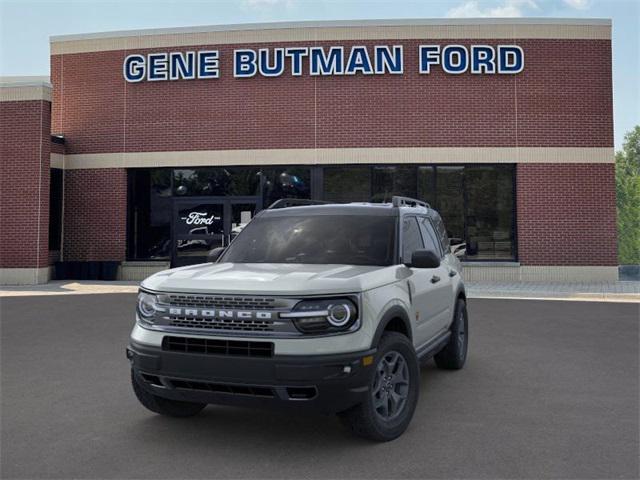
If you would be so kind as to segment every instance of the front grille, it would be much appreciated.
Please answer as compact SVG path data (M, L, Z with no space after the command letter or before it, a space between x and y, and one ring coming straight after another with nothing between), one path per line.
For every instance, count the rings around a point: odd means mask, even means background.
M180 389L193 390L232 394L237 395L246 395L273 398L275 395L273 389L269 387L246 385L241 385L225 384L205 382L174 379L167 379L167 381L173 388Z
M239 337L301 336L292 321L285 321L279 318L280 312L290 312L300 300L299 298L231 295L216 293L209 294L181 293L158 293L159 308L152 323L151 328L178 334L182 332L189 332L212 335L218 333L224 336Z
M169 306L182 307L195 307L211 309L231 309L268 310L276 308L275 304L276 298L260 297L226 296L218 295L186 295L173 294L169 295Z
M165 336L162 343L163 350L189 353L213 355L222 355L252 357L273 357L274 344L270 342L244 341L191 338L183 337Z
M252 320L230 319L204 318L197 317L169 316L170 325L177 327L202 329L211 330L237 331L260 332L272 332L274 323L272 320Z

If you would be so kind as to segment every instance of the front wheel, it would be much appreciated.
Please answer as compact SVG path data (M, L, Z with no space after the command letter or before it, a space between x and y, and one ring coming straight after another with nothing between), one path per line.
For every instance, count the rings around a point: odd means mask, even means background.
M135 372L131 369L131 379L134 392L137 398L142 405L152 412L167 416L178 417L188 417L196 415L205 408L206 404L180 401L167 399L154 395L143 388L140 384Z
M439 353L433 357L438 368L453 370L461 369L464 365L466 361L468 345L468 318L466 304L463 299L458 299L456 303L456 307L453 321L450 328L451 335L447 344Z
M365 401L349 410L338 415L341 421L357 435L376 441L390 441L401 435L409 425L415 410L418 398L420 377L418 361L413 346L407 337L401 334L393 332L387 332L382 337L374 360L375 370L372 376L369 392Z

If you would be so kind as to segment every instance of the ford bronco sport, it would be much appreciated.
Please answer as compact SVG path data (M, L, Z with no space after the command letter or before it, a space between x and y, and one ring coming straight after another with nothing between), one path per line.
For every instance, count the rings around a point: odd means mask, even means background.
M255 406L281 406L336 414L357 434L380 442L396 438L407 428L416 407L420 386L420 362L433 356L440 369L461 369L466 361L468 336L465 296L459 260L451 253L446 231L440 216L424 202L395 196L390 204L322 204L318 202L282 200L256 215L227 248L212 250L213 262L158 272L142 282L138 297L136 320L127 350L134 392L145 407L159 414L182 417L195 415L208 404Z

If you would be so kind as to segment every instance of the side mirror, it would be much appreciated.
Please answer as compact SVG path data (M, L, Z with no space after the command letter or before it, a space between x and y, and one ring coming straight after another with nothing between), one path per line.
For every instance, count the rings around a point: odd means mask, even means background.
M208 262L215 263L224 251L226 247L217 247L209 251L208 256Z
M465 257L466 253L467 245L462 238L450 238L450 253L459 258Z
M437 254L430 250L423 249L421 250L417 250L413 252L410 264L405 263L406 266L413 268L436 268L440 266L440 259Z

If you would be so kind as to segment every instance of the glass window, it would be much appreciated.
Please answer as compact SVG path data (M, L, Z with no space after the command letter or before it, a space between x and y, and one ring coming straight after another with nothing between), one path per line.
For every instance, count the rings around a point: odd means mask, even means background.
M166 260L170 257L171 249L171 234L170 229L172 209L171 186L172 169L129 169L128 174L129 191L128 196L128 228L127 257L132 260L143 259L151 259Z
M418 199L425 201L435 207L435 168L431 166L418 166Z
M405 217L403 220L402 247L403 257L403 262L410 262L414 251L420 249L424 248L422 238L419 229L416 217Z
M224 233L223 226L223 203L204 203L202 204L191 204L179 207L177 211L177 216L175 226L175 234L180 236L185 235L221 235Z
M434 219L435 223L435 227L437 235L440 241L440 244L444 252L450 251L450 247L451 243L448 236L444 223L441 217L438 214ZM460 241L455 243L463 243L461 238Z
M323 200L340 203L359 202L369 201L371 197L371 168L368 166L347 166L343 167L325 167L323 171Z
M513 223L513 167L509 165L499 165L495 166L465 166L465 188L467 197L466 208L466 225L467 255L468 259L475 258L504 260L514 258L513 246L515 242Z
M320 264L377 265L386 266L394 263L396 217L388 216L345 215L288 216L259 216L248 224L229 247L221 259L222 262L252 263L297 263Z
M63 180L63 170L59 169L50 169L50 191L49 214L49 250L55 251L60 250L61 244L62 214Z
M382 166L374 166L372 169L372 189L371 202L390 202L394 195L405 196L415 198L417 195L416 166L393 166L386 165Z
M450 237L465 238L464 225L464 192L463 188L464 174L464 167L460 166L437 166L437 187L436 194L437 196L436 209L444 220Z
M230 241L238 235L257 213L257 207L255 203L244 204L232 203L231 208L231 224Z
M273 167L263 169L261 174L263 185L263 205L265 209L274 202L283 198L295 198L310 199L311 190L310 189L310 168L306 167Z
M258 168L248 167L208 167L206 168L182 169L175 169L173 174L174 194L178 196L226 196L230 195L247 196L254 196L259 194L260 184L260 172Z
M327 166L322 168L321 199L334 202L389 201L393 195L415 197L426 201L441 214L443 222L435 217L433 226L443 251L448 251L451 238L458 239L458 243L466 243L466 260L515 260L515 230L514 165L359 165ZM252 167L229 167L133 169L129 171L129 206L127 255L129 259L168 259L171 253L170 244L173 198L195 196L262 196L262 209L281 198L311 198L311 168L304 166L270 166L263 169ZM61 200L56 195L61 195L61 173L52 168L51 181L50 243L52 251L60 247L60 218Z
M419 220L420 228L425 246L424 248L432 251L441 257L443 255L439 240L435 232L429 219L425 217L421 217Z

